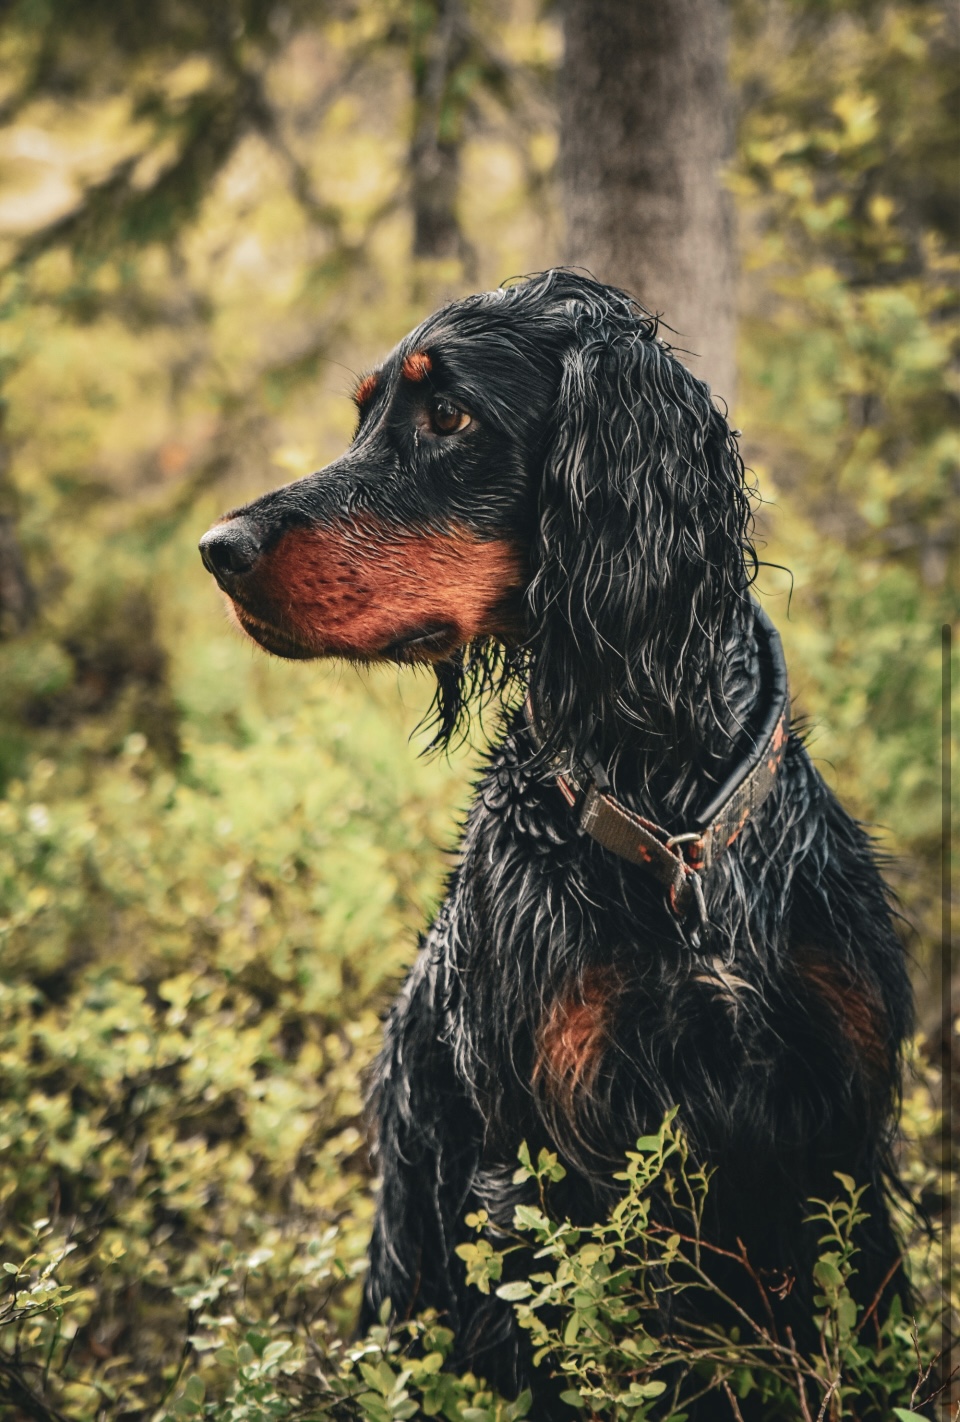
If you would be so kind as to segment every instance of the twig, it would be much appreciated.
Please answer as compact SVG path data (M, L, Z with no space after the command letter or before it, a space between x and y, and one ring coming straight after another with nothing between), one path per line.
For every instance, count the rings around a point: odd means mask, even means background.
M744 1422L743 1416L738 1404L737 1400L731 1388L728 1381L724 1380L723 1385L723 1389L731 1408L735 1422Z
M930 1403L947 1390L960 1373L960 1365L957 1365L935 1391L921 1400L922 1406ZM916 1397L916 1392L913 1393L911 1401L911 1406L913 1405L913 1401ZM939 1353L936 1361L944 1355ZM960 1410L958 1410L957 1417L960 1417ZM929 1371L932 1371L932 1365Z
M840 1379L838 1376L829 1386L823 1398L816 1422L823 1422L826 1417L826 1410L831 1398L837 1390L840 1384Z
M756 1286L768 1318L771 1333L774 1339L778 1339L777 1328L773 1311L765 1285L750 1263L747 1250L741 1238L737 1236L737 1242L741 1256L741 1262Z
M885 1288L902 1264L902 1259L898 1257L883 1278L869 1307L862 1318L853 1331L855 1337L877 1308Z
M783 1347L777 1339L719 1286L702 1268L691 1261L685 1260L688 1267L710 1292L734 1309L749 1326L774 1349L783 1352ZM690 1236L679 1234L679 1240L699 1246L716 1255L728 1258L743 1265L743 1258L738 1254L705 1241L700 1241ZM657 1224L650 1224L650 1232L671 1233L676 1235L677 1231L670 1231L668 1227Z
M71 1422L66 1416L35 1393L26 1381L21 1368L7 1358L0 1356L0 1398L12 1403L28 1417L38 1422Z
M912 1409L916 1401L921 1387L925 1382L931 1371L935 1361L931 1363L930 1368L924 1371L919 1343L919 1336L916 1322L914 1319L911 1335L917 1363L918 1374L916 1386L912 1389L910 1404Z
M799 1402L803 1416L804 1422L814 1422L808 1406L805 1386L800 1367L800 1355L797 1349L792 1329L788 1326L786 1331L788 1340L793 1353L793 1362Z

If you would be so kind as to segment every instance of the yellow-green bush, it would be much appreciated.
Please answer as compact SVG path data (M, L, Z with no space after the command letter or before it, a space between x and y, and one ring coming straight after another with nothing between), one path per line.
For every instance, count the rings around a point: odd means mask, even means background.
M60 1276L89 1291L89 1306L71 1311L71 1326L85 1333L67 1372L97 1380L127 1406L139 1395L155 1402L179 1365L188 1314L174 1290L198 1286L223 1258L223 1249L263 1252L261 1297L284 1292L311 1241L338 1225L337 1246L349 1279L365 1248L369 1204L359 1080L379 1040L379 1012L414 948L416 928L436 898L458 781L445 764L416 762L406 736L413 718L390 706L388 679L366 686L322 673L302 678L293 714L260 721L247 714L242 746L184 731L182 759L176 773L157 761L143 732L129 732L118 752L93 762L86 747L59 762L42 756L0 803L0 944L5 970L0 992L0 1190L9 1260L28 1247L30 1222L48 1216L53 1239L76 1244ZM206 676L246 658L224 632L202 650ZM337 1286L331 1316L347 1323L356 1293ZM94 1408L94 1392L65 1385L63 1403ZM202 701L204 676L198 674L191 693ZM130 1360L110 1367L114 1350Z

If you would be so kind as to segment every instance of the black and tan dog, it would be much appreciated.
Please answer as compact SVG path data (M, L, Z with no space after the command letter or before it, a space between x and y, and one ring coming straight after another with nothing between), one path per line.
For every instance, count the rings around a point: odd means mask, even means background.
M796 1282L776 1304L778 1325L809 1339L816 1229L804 1223L809 1197L835 1195L837 1169L869 1185L854 1288L864 1302L900 1287L887 1202L903 1040L911 1021L910 986L868 836L840 807L790 730L780 642L751 597L750 505L735 440L707 391L659 340L655 322L624 294L562 269L446 307L413 332L357 390L360 422L351 448L331 466L231 513L202 539L202 554L248 635L277 656L430 662L436 667L438 739L452 735L476 691L517 690L483 772L444 903L390 1017L374 1090L381 1186L367 1288L367 1316L388 1296L400 1317L432 1305L457 1329L462 1358L505 1390L517 1386L527 1366L509 1306L466 1287L457 1249L471 1208L507 1225L523 1188L512 1183L520 1140L557 1149L568 1171L556 1204L584 1222L607 1212L624 1152L675 1104L696 1157L716 1167L707 1228L718 1245L745 1241L754 1265Z

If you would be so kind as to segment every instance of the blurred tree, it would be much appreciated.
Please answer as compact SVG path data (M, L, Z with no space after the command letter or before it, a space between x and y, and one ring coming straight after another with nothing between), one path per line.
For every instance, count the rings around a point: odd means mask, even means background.
M40 6L21 1L10 6L5 17L6 35L16 38L15 63L2 109L7 123L42 96L74 104L111 95L127 98L130 127L121 154L84 187L67 212L33 229L20 245L17 260L23 264L51 247L64 245L90 265L154 242L171 243L195 216L223 167L246 135L256 131L281 156L295 194L318 222L333 220L312 195L307 175L290 148L266 84L268 63L303 27L316 25L326 11L314 0L215 0L209 4L168 0L147 6L103 0L56 0Z
M717 395L732 403L735 391L735 263L732 201L723 184L723 167L732 158L732 97L728 80L729 8L726 0L671 0L662 4L639 4L632 0L567 0L564 11L565 49L559 84L562 183L569 260L636 294L650 309L662 313L692 369L710 384Z
M507 128L515 130L515 147L522 152L543 87L536 65L509 53L500 41L500 26L510 20L510 7L502 3L492 5L476 0L418 0L409 7L407 32L402 35L409 48L412 80L412 112L409 163L413 230L412 253L414 258L448 263L447 270L457 270L459 280L473 286L478 276L477 254L466 235L460 217L464 148L470 137L491 127L491 115L497 114Z
M36 592L28 575L16 531L16 494L9 477L10 451L4 428L5 407L0 405L0 640L11 638L26 632L36 612Z
M469 36L461 0L436 0L435 5L425 4L414 6L412 18L412 62L414 102L410 159L413 215L413 255L427 259L463 258L464 240L457 213L460 180L462 136L462 97L458 92L458 79L469 54Z
M815 750L862 816L882 825L894 858L889 871L925 941L920 953L931 973L919 983L926 1026L933 1022L940 821L939 802L940 626L960 613L960 406L957 381L960 347L955 156L960 146L960 33L950 12L941 4L825 4L809 0L774 6L740 0L734 73L743 109L736 183L748 262L741 290L743 419L747 453L768 503L760 523L772 556L795 575L794 617L784 627L800 701L815 717Z

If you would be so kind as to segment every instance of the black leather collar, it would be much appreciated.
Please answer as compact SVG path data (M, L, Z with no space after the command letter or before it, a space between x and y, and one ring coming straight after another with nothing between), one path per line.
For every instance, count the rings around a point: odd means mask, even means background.
M556 773L556 784L578 818L579 828L608 850L652 873L664 885L671 910L684 921L695 912L702 926L707 920L701 877L736 839L773 790L789 736L789 699L787 675L779 634L763 610L755 606L755 630L760 661L763 715L751 753L743 759L704 810L693 828L675 835L632 811L614 797L603 765L594 757L573 772ZM525 704L526 723L538 749L543 743L529 692Z

